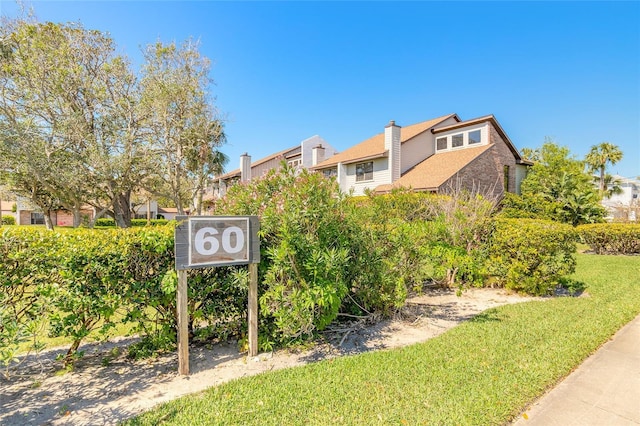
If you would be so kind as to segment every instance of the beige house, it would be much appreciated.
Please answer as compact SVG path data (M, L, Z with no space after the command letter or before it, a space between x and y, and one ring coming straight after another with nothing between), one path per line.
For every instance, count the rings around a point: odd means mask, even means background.
M521 182L526 175L527 166L532 164L525 161L493 115L462 121L455 113L403 127L391 121L382 132L312 167L328 176L335 176L342 190L360 196L368 190L380 193L389 192L395 188L405 187L418 191L443 192L453 189L465 188L491 197L500 197L506 192L519 193Z

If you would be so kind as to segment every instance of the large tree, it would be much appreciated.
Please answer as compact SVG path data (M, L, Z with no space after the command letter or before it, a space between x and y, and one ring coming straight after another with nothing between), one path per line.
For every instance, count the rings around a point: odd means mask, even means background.
M4 170L10 170L20 163L24 173L13 173L12 181L16 190L28 184L18 179L35 180L41 190L46 192L63 207L73 212L75 226L80 224L80 209L85 202L111 212L120 227L130 226L129 194L141 186L150 169L144 164L148 157L140 130L137 83L126 58L116 55L113 39L98 31L87 30L78 24L39 23L22 20L4 21L1 31L2 49L0 73L0 120L4 136L5 161L13 165ZM33 202L44 209L38 200L32 198Z
M598 145L593 145L585 158L585 162L590 172L599 172L599 189L601 196L606 194L607 183L606 168L608 164L614 165L623 158L623 153L618 146L608 142L603 142Z
M183 45L156 43L147 47L141 82L142 99L141 105L146 118L145 125L148 140L155 153L157 178L149 188L154 194L172 199L180 215L192 206L200 213L203 192L210 177L221 172L228 158L218 150L225 141L223 122L218 117L210 92L209 61L199 53L197 44L188 39Z
M527 151L531 159L535 157L536 161L522 183L521 192L523 200L535 200L536 208L545 212L545 215L554 219L575 225L600 221L604 215L604 211L600 204L600 198L592 184L591 176L584 171L584 163L573 157L568 148L559 146L548 139L540 148ZM526 201L520 205L527 205Z

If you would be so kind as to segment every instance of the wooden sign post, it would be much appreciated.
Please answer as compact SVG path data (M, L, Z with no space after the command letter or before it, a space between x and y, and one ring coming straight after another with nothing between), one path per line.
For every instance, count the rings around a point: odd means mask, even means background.
M188 326L188 295L187 270L192 269L234 265L249 264L250 280L248 304L249 356L257 356L257 298L258 264L260 260L260 246L257 234L260 224L257 216L202 216L192 217L180 216L176 218L180 222L175 231L175 254L178 279L177 297L178 353L179 375L189 375Z

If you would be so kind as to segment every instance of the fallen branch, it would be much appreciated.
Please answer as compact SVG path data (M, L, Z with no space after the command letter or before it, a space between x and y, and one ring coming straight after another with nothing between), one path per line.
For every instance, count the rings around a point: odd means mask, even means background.
M345 333L345 334L342 338L339 344L338 343L338 347L341 347L344 342L350 333L352 331L350 330Z

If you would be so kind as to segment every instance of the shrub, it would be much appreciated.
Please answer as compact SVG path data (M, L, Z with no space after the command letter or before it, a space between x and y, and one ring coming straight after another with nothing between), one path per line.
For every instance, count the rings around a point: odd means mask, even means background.
M326 179L320 174L285 167L279 172L271 171L264 177L231 187L225 198L217 202L214 208L214 214L245 215L260 215L261 260L260 271L261 280L260 297L261 314L267 322L262 325L282 341L309 336L316 330L321 330L336 318L340 306L350 287L351 266L360 260L352 257L351 224L343 209L344 200L335 181Z
M488 249L487 270L497 283L510 289L534 295L541 295L550 294L563 277L574 272L576 263L575 257L577 236L575 230L569 225L548 221L529 219L500 219L495 221L495 229L491 237Z
M38 228L9 228L2 232L0 244L0 291L2 330L24 330L1 339L9 340L12 348L24 340L25 330L33 329L34 321L47 318L51 335L72 338L72 344L65 359L66 364L72 362L79 345L88 334L97 329L104 333L112 326L116 310L129 311L124 320L145 324L154 322L164 329L170 328L174 321L173 306L174 294L160 298L163 277L173 268L173 227L156 227L125 230L95 230L81 229L53 232ZM147 317L158 313L163 314L160 319ZM3 354L3 359L9 359L11 354Z
M636 254L640 253L640 224L605 223L601 224L592 224L582 225L577 228L581 240L591 248L596 254Z
M0 225L15 225L16 223L16 221L14 217L12 216L3 215L1 220Z
M55 264L49 257L49 253L52 249L51 242L41 237L47 234L42 228L29 228L15 227L0 229L0 361L6 368L14 360L20 345L26 342L31 342L29 349L37 350L40 348L37 337L48 312L49 306L44 290L55 274Z
M95 226L106 227L114 227L116 226L115 221L114 219L110 218L100 218L95 221Z
M100 218L95 221L95 226L104 227L115 227L116 225L115 220L111 218ZM131 219L131 227L138 227L147 226L148 222L147 219ZM170 220L162 219L151 219L150 224L152 226L160 226L168 224Z
M383 248L380 257L382 262L387 262L386 271L395 271L397 279L405 281L407 286L419 291L423 282L429 278L444 285L462 287L466 285L477 285L481 278L481 253L484 248L484 243L491 231L491 215L495 206L493 202L473 192L461 190L442 195L411 192L405 189L396 191L386 195L369 195L355 200L354 205L360 210L358 217L362 227L369 228L375 225L374 231L381 230L372 244ZM396 303L404 302L404 298L397 298Z
M559 203L549 201L540 194L533 194L526 197L512 193L506 192L500 203L500 209L499 216L506 218L526 218L531 219L554 220L555 212L561 208Z
M131 222L131 226L133 227L137 227L146 226L149 224L152 226L160 226L165 225L169 223L169 220L165 219L151 219L148 223L147 219L132 219Z

